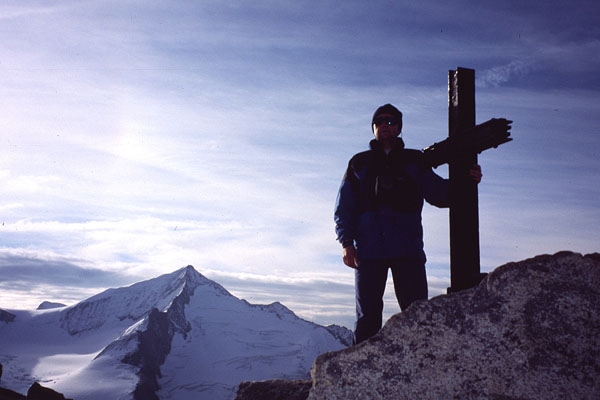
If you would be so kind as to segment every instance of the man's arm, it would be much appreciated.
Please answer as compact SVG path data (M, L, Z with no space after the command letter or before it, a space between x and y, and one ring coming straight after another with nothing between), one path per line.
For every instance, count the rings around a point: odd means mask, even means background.
M441 177L434 172L430 167L421 173L421 185L425 199L429 203L437 207L444 208L449 207L449 180ZM480 165L474 164L469 171L469 175L474 182L478 184L481 182L483 176Z
M350 267L355 268L358 262L357 253L354 243L357 217L357 209L358 184L356 176L352 167L352 161L350 161L339 190L334 213L335 227L337 239L343 246L342 255L344 264Z

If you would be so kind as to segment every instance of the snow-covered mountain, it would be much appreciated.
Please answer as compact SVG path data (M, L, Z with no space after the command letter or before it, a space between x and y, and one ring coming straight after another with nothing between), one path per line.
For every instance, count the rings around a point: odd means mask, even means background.
M254 305L235 297L217 283L202 276L191 265L171 273L127 287L108 290L70 307L43 308L34 311L16 310L0 310L0 364L4 365L0 386L24 393L35 380L76 400L133 399L212 399L232 399L240 381L280 378L297 379L308 378L311 366L319 354L344 348L349 344L350 332L345 328L337 326L324 327L299 318L282 304Z

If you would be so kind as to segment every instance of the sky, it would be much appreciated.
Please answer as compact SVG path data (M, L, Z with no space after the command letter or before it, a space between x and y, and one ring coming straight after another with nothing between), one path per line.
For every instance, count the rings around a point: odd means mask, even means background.
M565 250L586 254L599 251L600 193L599 155L600 141L600 6L592 1L360 1L127 1L18 1L0 4L0 146L0 309L36 308L44 300L73 304L105 289L127 285L190 265L237 296L253 303L280 301L302 317L319 323L352 326L354 318L354 275L341 261L341 247L335 240L333 210L339 185L350 156L368 148L371 115L378 106L390 102L404 112L403 138L409 148L421 149L448 136L448 71L463 67L476 70L476 123L500 117L512 120L511 142L478 155L484 176L478 190L481 268L485 273L505 263ZM445 293L450 281L448 210L426 205L423 212L430 297ZM386 316L399 311L389 284L386 293ZM435 172L447 178L447 166L439 166Z

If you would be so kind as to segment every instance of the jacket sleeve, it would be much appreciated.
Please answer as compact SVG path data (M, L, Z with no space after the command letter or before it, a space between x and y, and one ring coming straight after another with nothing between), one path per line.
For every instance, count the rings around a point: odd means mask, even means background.
M354 243L356 236L356 228L358 217L358 200L359 182L353 167L351 160L345 173L339 189L334 213L335 229L337 235L337 239L344 247Z
M429 167L424 170L421 174L421 184L424 197L428 203L437 207L445 208L450 206L449 195L449 180L443 178L438 175Z
M424 199L430 204L440 208L445 208L450 206L450 189L449 180L441 177L434 172L431 166L426 163L422 152L418 150L406 150L405 155L408 160L407 174L411 175L420 188Z

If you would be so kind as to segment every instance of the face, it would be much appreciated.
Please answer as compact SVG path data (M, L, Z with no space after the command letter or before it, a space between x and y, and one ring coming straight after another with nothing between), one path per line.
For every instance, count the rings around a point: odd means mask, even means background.
M392 144L396 138L397 138L401 131L399 127L399 124L395 117L389 114L379 114L376 118L373 125L373 129L374 135L377 140L385 145Z

